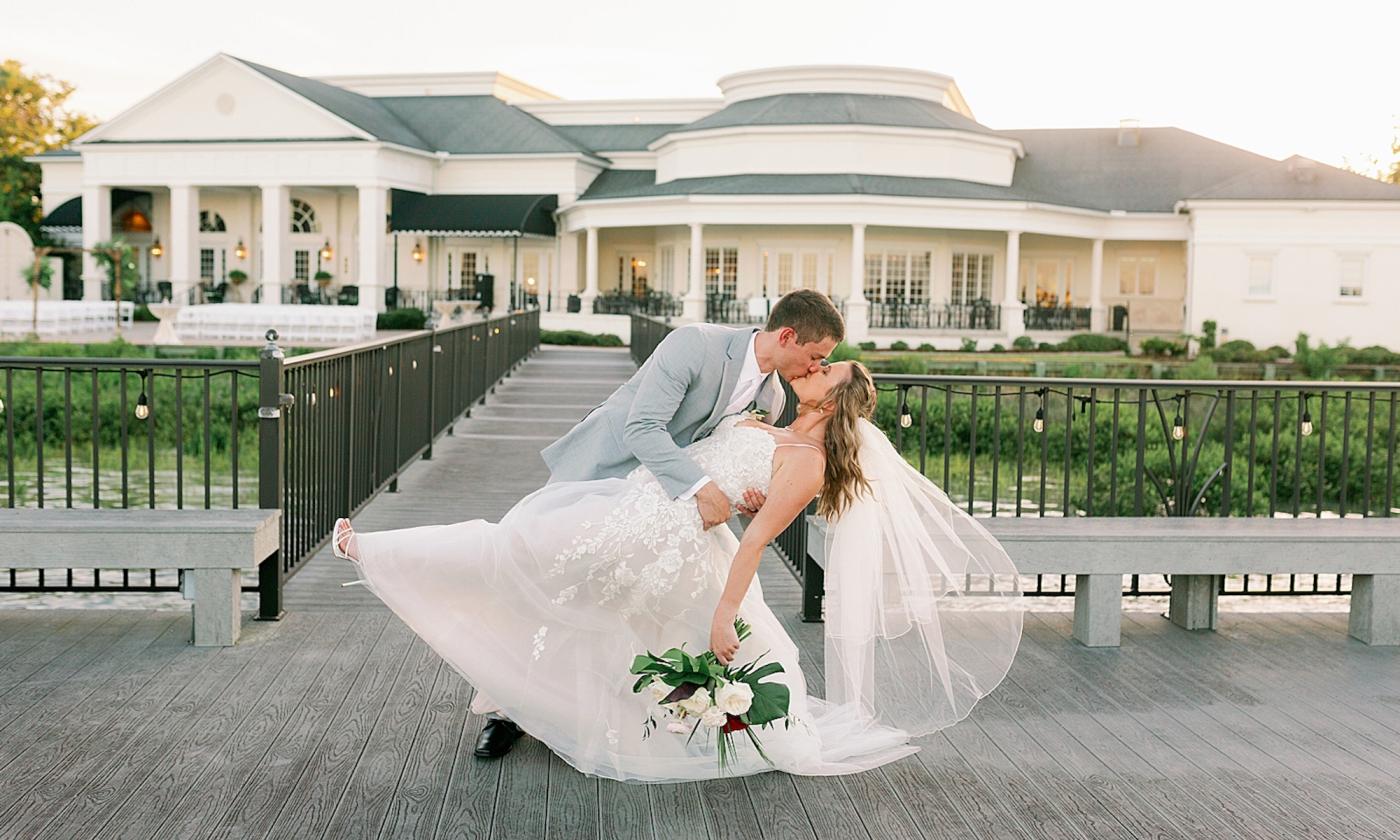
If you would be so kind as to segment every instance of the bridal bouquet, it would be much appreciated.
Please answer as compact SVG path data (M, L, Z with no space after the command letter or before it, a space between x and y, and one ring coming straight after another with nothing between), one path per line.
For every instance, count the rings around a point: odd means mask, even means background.
M764 760L770 763L754 730L782 720L785 728L791 724L788 714L790 696L788 687L776 682L763 682L763 678L785 671L780 663L758 664L762 657L740 667L725 667L710 650L696 656L686 652L683 646L668 650L660 656L649 653L636 656L630 672L639 677L634 686L634 693L649 691L657 707L645 723L645 738L658 727L658 713L668 732L687 736L687 744L698 732L715 733L720 770L724 770L734 749L734 734L743 731ZM737 618L735 628L741 642L750 635L750 626Z

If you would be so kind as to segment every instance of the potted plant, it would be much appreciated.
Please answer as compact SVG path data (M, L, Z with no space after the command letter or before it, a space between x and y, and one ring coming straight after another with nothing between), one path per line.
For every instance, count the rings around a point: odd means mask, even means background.
M227 276L228 282L235 286L238 286L245 282L248 276L246 272L236 269L235 269L228 272Z
M314 279L323 289L329 286L334 276L329 272L323 270L319 270L314 274Z

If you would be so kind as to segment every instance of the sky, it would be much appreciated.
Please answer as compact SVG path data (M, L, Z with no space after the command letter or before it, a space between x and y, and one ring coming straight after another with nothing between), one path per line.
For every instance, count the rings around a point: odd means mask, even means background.
M242 0L235 2L68 0L8 11L0 31L0 55L77 85L72 106L108 119L220 51L302 75L499 70L566 99L717 97L716 79L739 70L797 64L867 64L919 68L953 76L979 122L996 129L1116 126L1125 117L1147 126L1174 126L1278 159L1297 153L1336 166L1391 159L1390 143L1400 125L1400 73L1394 59L1400 44L1400 2L1341 0L1305 5L1239 0L1000 2L723 0L702 2L403 0L391 3L356 0Z

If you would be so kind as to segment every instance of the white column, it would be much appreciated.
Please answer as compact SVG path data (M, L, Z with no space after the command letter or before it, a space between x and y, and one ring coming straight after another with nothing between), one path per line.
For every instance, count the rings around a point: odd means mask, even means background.
M1019 265L1020 231L1007 231L1006 264L1004 274L1004 288L1003 301L1000 316L1003 331L1009 339L1014 339L1024 334L1024 305L1019 299Z
M90 249L99 243L109 241L111 237L111 188L106 186L84 186L82 193L82 226L83 248ZM102 285L108 276L89 249L83 256L83 299L91 301L101 300Z
M282 303L282 291L285 275L286 258L285 248L289 226L289 189L283 185L263 185L261 189L262 215L261 248L261 303L275 305Z
M853 344L864 340L868 337L869 325L869 302L864 292L865 276L865 241L866 225L862 223L852 224L850 291L845 304L846 340Z
M1107 328L1107 313L1102 294L1103 278L1103 261L1104 239L1094 239L1093 244L1091 262L1090 312L1090 327L1093 332L1104 332Z
M581 313L586 314L591 314L594 301L598 295L598 263L599 259L598 246L598 228L589 226L586 230L585 265L585 287L581 295Z
M189 291L200 281L199 244L199 192L197 187L183 185L170 187L170 240L166 249L167 257L170 261L169 278L172 285L172 303L185 304L189 302Z
M704 275L705 257L703 235L703 225L699 223L690 223L690 232L688 288L683 301L683 318L690 321L704 321L706 305Z
M387 190L378 185L363 185L358 188L358 248L359 252L357 285L359 306L380 310L384 309L384 271L386 243Z

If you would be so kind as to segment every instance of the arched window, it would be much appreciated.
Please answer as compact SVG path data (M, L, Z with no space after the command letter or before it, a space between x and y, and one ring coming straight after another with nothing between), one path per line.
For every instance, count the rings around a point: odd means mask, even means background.
M291 198L291 233L318 233L319 229L314 208L306 202L296 198Z
M214 211L200 211L200 232L226 232L226 224L220 214Z

